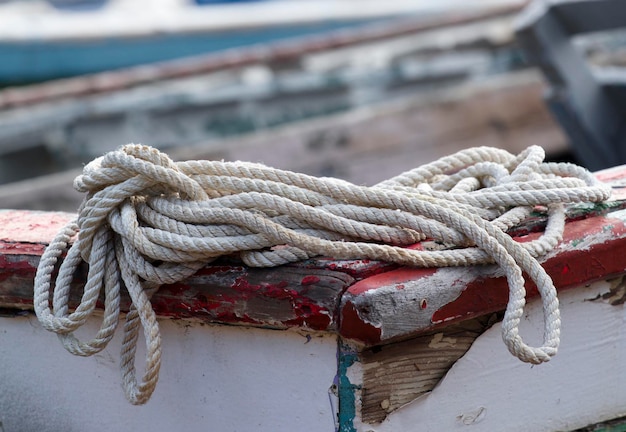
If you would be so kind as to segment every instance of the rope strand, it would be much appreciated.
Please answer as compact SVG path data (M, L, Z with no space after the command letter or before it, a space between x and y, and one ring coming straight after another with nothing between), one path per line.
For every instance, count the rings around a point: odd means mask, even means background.
M558 301L553 283L537 260L561 241L565 222L564 204L576 202L597 202L609 199L610 189L597 181L586 169L570 164L544 163L543 149L534 145L516 156L499 149L482 147L464 150L370 187L357 186L338 179L320 178L279 170L253 163L206 161L174 162L164 154L147 146L129 144L89 163L74 183L77 190L87 194L76 219L62 229L44 252L35 278L34 309L44 328L58 334L68 352L86 357L103 350L111 339L118 324L121 287L127 289L133 304L125 318L121 365L125 395L132 404L147 403L157 384L160 366L161 341L158 323L149 299L161 284L181 281L221 255L237 253L248 266L275 266L320 255L341 259L376 259L409 266L436 267L497 263L503 270L509 283L509 300L502 323L502 337L510 352L523 361L536 364L550 360L558 351L560 328ZM543 303L544 334L542 347L529 347L519 335L519 325L525 304L524 271L537 286ZM521 223L537 205L546 207L549 220L545 231L537 240L517 244L505 231ZM80 342L72 333L92 315L102 288L105 297L103 324L92 341ZM82 259L90 265L80 304L70 313L68 305L71 279ZM136 346L141 326L146 344L146 358L141 381L136 378ZM424 251L405 247L426 238L456 247L448 250ZM63 252L68 253L59 270L50 307L51 276ZM78 232L78 239L70 246L70 241Z

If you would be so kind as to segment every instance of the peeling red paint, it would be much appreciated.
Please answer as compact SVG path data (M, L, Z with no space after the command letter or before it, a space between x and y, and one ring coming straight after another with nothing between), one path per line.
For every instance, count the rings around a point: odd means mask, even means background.
M623 166L619 166L610 168L593 173L595 177L600 181L605 183L609 183L614 182L620 180L626 179L626 171Z
M314 330L327 331L335 327L336 320L335 309L342 290L335 291L336 297L327 299L318 295L318 290L328 291L332 280L340 281L327 271L288 268L282 269L251 269L239 267L218 266L207 268L183 283L163 286L153 298L153 306L158 315L181 319L194 318L214 322L251 324L258 326L277 328L300 327ZM315 286L301 284L302 280L315 282ZM276 276L287 278L279 281ZM305 274L310 271L318 274ZM339 274L344 279L349 277Z
M236 278L234 283L231 286L232 289L241 293L253 293L257 291L261 288L259 285L250 284L246 278L241 276Z
M363 342L364 343L372 345L376 344L380 342L382 333L381 329L368 322L362 318L354 304L348 302L343 307L341 311L340 333L343 337Z
M299 300L294 305L294 307L297 317L284 323L290 326L303 327L315 330L325 330L330 326L332 318L332 312L324 308L313 302Z
M312 285L313 285L319 282L320 281L319 277L311 275L307 276L305 276L301 281L301 285L305 286Z
M200 319L207 318L211 321L217 321L225 323L262 325L266 323L252 319L245 314L238 314L235 310L234 306L235 302L230 301L220 302L210 300L203 296L197 296L189 301L183 301L161 297L153 298L152 305L158 316L178 319L193 318Z
M551 277L556 288L561 291L626 272L626 262L621 251L626 250L626 228L621 220L601 217L577 221L567 224L562 247L558 255L545 261L542 265ZM458 298L442 307L433 314L432 323L438 324L461 320L502 310L506 307L508 300L508 285L505 277L489 279L479 279L468 284ZM610 240L585 246L585 249L577 248L585 239L603 232L608 225L611 231ZM539 296L536 286L530 281L526 283L527 299Z
M164 296L162 292L153 299L153 307L159 316L165 316L178 319L189 318L207 318L213 321L248 324L292 327L296 326L316 330L328 330L333 321L333 312L294 290L287 288L287 283L283 281L276 285L248 284L239 278L236 285L239 289L230 296L221 294L217 296L199 293L190 298L178 295ZM286 303L292 312L290 317L283 320L279 323L265 320L255 319L246 313L240 313L245 309L244 305L255 298L264 298ZM179 292L180 288L171 289L168 285L163 291L168 293ZM182 290L189 293L189 287Z
M45 245L54 237L61 227L62 227L76 216L72 214L59 212L38 212L18 210L0 210L0 241L4 239L7 243L20 244L36 244Z
M341 336L370 344L380 343L385 315L375 316L375 320L368 315L368 299L376 300L377 290L386 289L385 295L405 295L414 285L407 285L418 279L427 284L430 276L445 269L425 269L402 267L392 264L367 260L337 260L321 258L272 270L252 269L238 265L208 266L184 283L163 286L152 299L157 315L175 318L196 318L204 321L247 324L277 328L297 327L325 331L335 331L338 324ZM567 223L564 238L557 250L559 254L545 261L544 266L560 290L626 272L625 256L621 251L626 250L626 227L623 221L609 214L604 217L588 217ZM37 258L60 226L66 223L73 215L60 215L53 224L46 224L47 213L0 212L0 237L9 239L0 242L0 279L13 278L0 286L0 304L21 305L29 308L32 301L32 280L35 274ZM459 281L463 289L458 298L440 308L437 299L420 292L408 300L412 307L428 310L422 314L430 321L433 310L431 327L504 309L508 298L506 278L481 278L468 282ZM524 242L536 239L542 233L526 232L515 241ZM535 287L530 282L527 286L529 298L538 294ZM20 284L22 298L11 289ZM418 333L426 328L416 328L407 332ZM128 299L123 299L124 308L128 308ZM11 239L14 234L21 240ZM339 306L343 294L344 303Z
M26 255L41 256L45 250L46 246L45 244L31 243L26 243L4 242L0 240L0 252L4 255Z
M371 290L375 290L380 288L402 284L418 279L427 277L434 274L437 269L433 268L414 268L404 267L372 276L357 282L348 289L347 293L354 295L359 295Z
M10 256L5 256L1 250L2 254L0 254L0 282L15 277L33 279L36 273L36 268L29 263L28 261L11 259Z

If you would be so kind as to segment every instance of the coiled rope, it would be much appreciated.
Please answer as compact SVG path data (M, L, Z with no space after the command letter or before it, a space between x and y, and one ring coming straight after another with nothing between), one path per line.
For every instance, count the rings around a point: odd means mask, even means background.
M89 356L101 351L112 338L119 321L120 292L125 287L133 303L125 318L121 360L124 391L131 404L143 404L150 398L158 380L161 351L159 327L149 299L160 285L183 280L223 254L237 253L248 266L275 266L320 255L343 259L365 258L421 267L435 267L498 263L509 283L509 300L502 324L502 338L511 353L526 362L537 364L551 359L559 346L560 320L556 289L536 258L548 253L561 239L565 222L564 203L597 202L609 199L611 189L599 183L587 170L569 163L544 163L544 150L534 145L517 156L500 149L483 147L464 150L370 187L358 186L338 179L314 177L243 162L197 161L175 162L155 149L140 145L127 145L89 163L73 185L86 195L76 220L62 229L44 252L35 279L34 308L43 327L58 334L65 348L74 355ZM530 347L523 342L518 330L525 303L523 271L536 283L543 303L544 331L542 347ZM505 231L523 221L537 205L547 208L548 225L539 240L517 244ZM100 291L104 290L104 317L99 331L91 341L79 341L73 333L93 314ZM80 304L71 313L68 306L70 283L77 267L83 260L90 265ZM135 357L140 327L146 342L145 368L139 383L136 376ZM413 250L403 247L428 238L455 248L436 251ZM60 256L68 251L59 268L50 306L51 278ZM77 240L67 249L77 232Z

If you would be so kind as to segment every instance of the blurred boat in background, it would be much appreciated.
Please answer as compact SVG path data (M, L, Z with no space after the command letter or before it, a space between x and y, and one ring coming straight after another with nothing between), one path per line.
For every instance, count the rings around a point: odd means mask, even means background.
M6 208L74 210L80 197L70 189L77 169L90 160L127 142L145 143L168 152L174 159L217 159L258 161L273 166L320 176L335 176L360 184L372 184L426 162L470 146L493 145L517 153L531 143L543 146L552 157L567 151L567 141L543 105L541 77L526 66L514 41L512 21L523 2L511 2L502 6L466 10L461 9L427 17L407 17L281 41L238 48L198 56L7 89L0 91L0 184L0 200Z
M410 0L362 0L357 3L351 0L246 1L220 0L155 0L148 2L129 0L15 0L0 2L0 85L21 84L92 73L219 51L228 49L369 24L403 16L416 16L422 19L449 9L452 4L463 4L457 0L434 2ZM480 5L504 3L504 0L481 0ZM464 8L477 8L475 4Z

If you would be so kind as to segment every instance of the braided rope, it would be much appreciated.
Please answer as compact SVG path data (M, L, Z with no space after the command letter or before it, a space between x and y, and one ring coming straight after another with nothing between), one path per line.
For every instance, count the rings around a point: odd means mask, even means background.
M509 299L502 325L502 338L511 353L527 363L542 363L556 354L559 343L560 319L555 286L536 259L550 251L561 239L565 222L564 204L583 201L596 202L609 199L610 189L596 181L588 171L571 164L545 163L543 149L534 146L515 156L503 150L483 147L464 150L368 188L336 179L317 178L251 163L207 161L172 162L165 154L147 146L127 145L89 163L75 182L76 189L87 194L76 219L61 230L43 254L35 279L34 308L43 327L58 334L67 351L85 357L101 351L111 339L119 321L120 290L125 287L132 300L132 308L125 318L121 365L125 394L132 404L143 404L150 398L158 379L161 351L159 327L149 299L161 284L183 280L221 255L237 253L248 266L275 266L320 255L343 259L366 258L411 266L434 267L496 263L503 269L509 284ZM542 347L530 347L523 342L518 329L525 304L524 271L537 286L543 303L544 331ZM548 209L548 225L539 239L519 244L504 232L524 220L538 204ZM88 342L79 341L73 334L93 313L100 290L104 289L104 317L97 335ZM71 277L83 259L90 267L80 304L71 314L68 305ZM138 383L135 366L136 344L142 327L147 349L143 376ZM403 247L430 238L456 248L436 251L413 250ZM61 262L50 307L51 279L58 260L68 248L67 257ZM70 240L78 233L78 238L69 248Z

